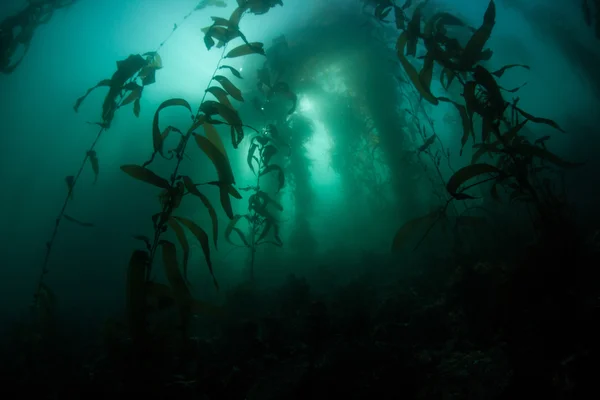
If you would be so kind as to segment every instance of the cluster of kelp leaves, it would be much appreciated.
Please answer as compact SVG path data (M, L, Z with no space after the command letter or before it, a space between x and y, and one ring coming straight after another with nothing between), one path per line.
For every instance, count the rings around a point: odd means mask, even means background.
M549 119L534 116L518 107L519 98L513 98L511 102L504 99L502 92L516 93L519 88L505 90L496 81L508 70L517 67L529 69L526 65L515 64L507 65L495 71L488 70L479 63L489 60L494 52L485 47L495 25L496 9L494 1L490 1L479 29L468 27L462 20L447 12L437 12L421 25L421 10L428 2L421 2L416 8L410 21L403 11L412 4L409 0L401 7L395 6L389 1L383 0L376 6L375 15L382 21L394 9L396 25L402 32L396 44L397 56L407 75L423 99L434 105L444 102L452 103L461 117L463 133L460 141L463 148L472 137L476 149L470 164L456 171L447 181L446 188L449 195L448 201L438 209L427 215L408 222L397 232L392 245L393 249L399 249L415 228L445 219L449 204L453 201L466 201L476 199L467 190L484 183L491 182L490 195L500 201L499 188L508 194L510 201L518 201L530 204L537 212L533 222L545 233L563 223L561 212L567 200L555 193L548 176L542 175L554 167L564 168L575 167L582 164L566 161L546 149L545 142L551 137L547 136L533 142L520 133L523 127L529 122L545 124L564 133L557 123ZM441 67L439 81L446 91L455 81L463 87L464 105L442 96L435 97L430 90L435 63ZM448 35L448 27L463 27L474 32L463 49L458 40ZM423 43L426 50L422 69L418 71L406 56L416 57L418 41ZM481 134L477 136L474 129L474 116L481 118ZM433 144L436 139L433 135L420 147L420 152ZM485 157L493 161L486 163L479 161ZM477 181L481 176L487 179Z
M484 48L494 24L494 4L492 0L480 26L464 49L444 33L444 25L463 23L446 12L432 17L422 30L418 7L410 20L399 7L386 0L374 10L377 18L384 19L393 10L401 33L398 43L398 58L423 99L433 104L451 100L434 96L429 90L434 62L440 63L445 87L455 80L464 86L465 105L454 102L464 124L463 145L475 135L471 124L474 114L482 118L481 155L494 160L493 164L474 163L458 171L447 183L449 201L470 201L467 182L484 175L492 188L505 187L513 200L520 197L536 206L539 231L552 232L524 252L507 246L504 252L520 254L506 262L469 263L433 257L403 270L395 257L367 254L360 260L321 266L310 281L322 283L322 290L315 290L306 281L292 276L277 290L262 291L247 283L228 293L223 309L215 309L187 323L197 337L183 337L172 330L171 314L158 317L158 327L140 355L118 323L107 324L102 350L94 349L82 368L80 348L71 348L77 340L56 336L51 343L43 341L45 360L21 353L17 364L4 364L3 378L23 383L21 394L27 394L26 388L53 395L92 395L102 393L118 397L133 392L153 398L182 397L270 399L340 398L421 398L478 399L513 398L518 395L545 398L576 398L582 393L596 391L593 373L598 353L598 311L598 270L590 267L600 262L600 248L584 247L579 236L560 212L565 206L530 179L549 163L560 167L571 165L546 150L542 143L530 143L518 133L526 122L536 122L559 128L554 122L532 116L503 99L497 80L507 68L490 72L476 63L492 54ZM419 73L405 56L415 55L417 41L422 39L429 52ZM395 240L398 247L413 230L404 227ZM447 204L426 220L434 223L447 210ZM341 279L352 271L354 278Z
M49 22L54 12L59 9L73 5L78 0L28 0L28 5L22 11L3 20L0 26L0 72L6 74L12 73L22 61L30 48L30 44L36 29L41 25ZM21 54L17 60L12 60L15 56L20 48L22 48Z

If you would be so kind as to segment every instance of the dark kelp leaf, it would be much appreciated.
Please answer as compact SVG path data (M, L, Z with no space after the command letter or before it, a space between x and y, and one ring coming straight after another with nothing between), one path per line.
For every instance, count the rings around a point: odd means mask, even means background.
M236 69L232 67L227 65L222 65L224 66L220 66L219 69L227 69L235 76L240 79L243 79L239 71Z
M139 117L141 109L140 98L139 98L135 100L133 108L134 115L137 117Z
M473 77L477 83L484 87L487 92L487 102L490 105L486 108L491 108L496 113L501 114L505 110L506 104L502 96L501 90L492 74L487 69L480 65L476 65L474 69Z
M231 27L230 21L226 19L225 18L212 16L211 18L213 21L213 25L218 26Z
M543 146L544 146L544 142L545 142L550 139L550 137L549 135L545 135L545 136L539 138L535 140L534 144L538 145L539 144Z
M238 114L235 110L224 105L218 102L208 100L203 102L201 106L201 111L208 115L218 114L229 124L234 127L238 135L237 142L232 143L235 149L244 137L243 124ZM215 120L210 122L215 123Z
M262 203L266 205L271 205L278 209L279 211L283 211L283 208L281 204L273 199L273 198L266 193L266 192L260 190L256 192L256 196L260 198Z
M458 192L460 193L455 193L453 196L454 199L459 200L472 200L477 198L475 197L462 192Z
M126 98L122 101L121 106L124 106L129 104L133 102L138 99L140 99L142 95L142 89L144 88L136 84L133 85L135 85Z
M235 215L230 221L225 231L225 238L227 242L235 246L237 246L231 239L231 234L235 231L238 235L246 247L250 247L249 242L246 238L244 233L240 229L236 227L237 224L243 216L241 215Z
M94 227L94 224L92 223L87 222L83 222L72 217L66 214L64 214L63 217L67 220L83 227Z
M204 123L203 126L204 131L207 138L225 157L229 161L224 145L216 129L212 124L208 123Z
M454 105L459 112L460 117L462 122L463 134L461 140L461 147L460 154L461 156L465 145L467 143L469 136L473 134L472 122L468 115L466 107L451 100L442 96L437 99L444 102L448 102Z
M448 90L453 81L456 76L456 74L451 69L447 68L442 68L441 72L440 73L440 83L444 89ZM444 75L446 78L446 83L444 83Z
M208 41L206 39L208 37L212 37L218 41L217 48L221 48L222 47L229 42L234 39L241 36L241 32L239 30L228 27L220 26L214 24L209 27L203 28L202 31L205 35L205 44L208 46L211 42L214 44L214 41Z
M233 212L230 198L229 197L232 187L235 182L231 166L224 150L220 150L218 145L216 145L206 137L195 134L193 134L199 147L209 158L215 167L220 181L214 182L219 188L221 205L229 218L233 218Z
M244 7L239 7L234 10L231 15L229 19L229 24L231 27L238 28L242 17L247 8L246 6L242 6Z
M424 143L424 144L419 147L418 150L419 153L427 150L435 141L437 137L437 135L436 134L432 134Z
M400 30L404 30L406 25L407 18L405 14L401 8L397 6L394 6L394 13L396 28Z
M479 144L473 147L477 147L477 151L472 155L471 164L475 164L484 154L489 153L499 153L500 151L499 144L501 143L497 142L493 142L495 143L485 143Z
M432 90L430 89L432 80L434 63L434 58L429 54L427 54L424 59L424 63L422 68L419 74L419 79L425 89L430 92Z
M462 54L460 62L461 68L468 69L481 59L481 55L485 45L490 37L492 31L495 24L496 10L494 1L490 0L488 7L485 13L483 22L480 28L476 30L466 45Z
M281 238L280 237L279 226L276 222L272 222L272 226L274 231L274 235L273 236L275 240L274 242L268 242L280 247L284 246L283 245L283 242Z
M149 169L136 165L124 165L120 167L122 171L136 179L151 184L160 188L167 189L171 188L169 182L165 179L157 175Z
M169 107L178 106L182 106L188 109L189 112L192 113L191 107L187 101L183 99L179 98L174 98L166 101L161 104L156 111L154 115L152 131L154 151L159 153L163 155L162 151L163 147L163 138L160 130L159 121L159 115L162 110Z
M265 55L263 47L264 47L263 43L257 42L251 42L253 43L248 43L237 47L228 52L224 58L233 58L251 54L258 54Z
M564 133L566 132L555 122L549 119L536 117L524 111L517 107L515 107L516 111L519 112L522 116L535 123L539 123L548 125Z
M517 67L526 68L524 69L530 70L530 67L526 65L520 64L511 64L503 67L496 71L492 72L492 74L498 77L502 77L502 76L506 70Z
M184 176L183 179L185 186L189 193L199 198L207 209L209 213L212 222L213 230L213 241L216 249L217 249L218 233L218 220L216 211L210 202L207 196L201 193L194 184L189 176Z
M526 124L528 122L527 118L516 125L510 128L507 132L502 135L502 141L507 144L512 144L512 143L515 139L520 131Z
M460 169L454 173L449 180L446 186L448 192L453 195L456 195L460 186L467 181L477 176L484 174L492 173L496 173L500 174L501 172L497 167L488 164L481 163L477 164L472 164L464 167Z
M75 177L73 176L67 176L65 179L68 189L68 197L71 199L73 199L73 193L75 182Z
M237 199L242 199L242 197L240 193L231 185L228 185L228 188L227 188L229 195Z
M241 91L227 78L221 75L216 75L213 79L220 83L228 94L230 95L235 99L239 101L244 101Z
M146 331L146 296L145 292L146 276L146 271L149 260L149 256L147 252L139 250L135 250L130 259L127 272L126 289L126 310L129 332L132 339L136 342L142 339Z
M176 246L171 242L164 240L160 242L162 249L163 262L165 274L170 286L176 303L182 314L182 318L185 318L192 301L192 297L188 287L182 275L178 264Z
M475 112L481 115L482 111L479 108L478 101L476 97L476 91L477 83L473 81L470 81L465 83L463 92L463 96L465 100L465 105L469 119L472 121L473 115ZM472 124L471 127L472 130Z
M268 166L271 159L278 151L277 147L276 147L272 145L269 145L264 148L262 152L263 164L266 166Z
M277 165L273 164L268 166L261 172L259 176L262 176L274 171L278 171L278 183L279 183L277 191L278 192L284 187L285 183L285 176L283 171L281 167Z
M412 19L408 23L406 31L402 34L406 34L407 39L406 52L406 56L415 56L417 47L418 40L421 35L421 11L424 5L423 3L418 5L413 14Z
M99 170L99 160L98 160L96 152L93 150L91 150L86 153L95 176L94 183L95 184L98 178Z
M216 86L211 86L213 87L209 87L206 91L212 94L219 102L228 107L233 109L233 106L227 97L228 95L226 91Z
M255 152L258 146L256 143L253 143L249 148L247 156L247 163L249 167L254 174L256 174L253 163L256 159L257 163L258 161L254 155Z
M502 87L499 88L502 90L511 93L515 93L528 84L526 82L516 87L511 89L507 89Z
M262 239L266 238L266 237L270 231L272 226L272 224L271 220L266 220L264 227L261 233L256 242L256 244L259 244Z
M404 54L404 50L408 39L406 32L403 32L400 36L396 45L397 55L403 67L410 79L414 86L419 92L424 99L435 105L439 103L437 98L432 94L428 88L424 86L420 79L419 73L417 71Z
M391 248L392 251L397 251L403 248L408 240L414 235L425 230L441 217L441 210L436 210L424 216L410 220L403 224L396 233L393 240Z
M233 197L237 199L242 199L241 195L231 184L227 184L216 181L211 182L207 182L206 184L213 185L218 187L220 191L220 200L224 210L229 218L233 218L233 212L229 196Z
M158 213L157 213L152 216L152 220L155 228L159 228L162 227L167 224L168 220L170 216L168 212L160 212Z
M229 188L232 186L230 185L223 184L219 186L219 196L221 205L227 216L231 219L233 216L233 210L230 197Z
M207 32L204 36L204 42L207 49L208 50L210 51L211 49L215 44L215 42L212 38Z
M493 118L487 117L489 116L484 116L482 120L482 132L481 139L483 143L488 143L491 136L491 133L494 131L496 127L492 119Z
M134 235L133 238L137 240L143 241L145 244L147 249L150 250L152 246L151 245L150 238L144 235Z
M78 99L77 100L74 106L75 113L79 111L78 110L82 103L90 93L94 90L99 87L110 87L111 85L111 80L109 79L104 79L94 86L87 90L87 91L83 96Z
M213 268L210 256L209 238L205 231L195 223L187 218L177 216L173 218L175 218L191 231L190 232L196 237L202 248L209 271L213 279L213 282L217 290L220 288L214 274Z
M183 252L183 275L184 279L187 279L187 274L189 257L190 253L190 247L187 238L183 229L181 225L177 221L174 217L169 217L168 224L174 232L182 248Z
M231 184L235 183L232 169L229 161L226 155L218 146L219 145L214 143L209 138L196 134L194 136L198 146L209 158L211 160L217 171L219 182L227 184Z

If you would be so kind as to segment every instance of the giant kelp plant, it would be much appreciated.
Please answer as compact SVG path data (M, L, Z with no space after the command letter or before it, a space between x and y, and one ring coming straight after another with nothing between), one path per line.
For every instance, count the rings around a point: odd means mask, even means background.
M230 70L234 76L239 74L232 67L221 64L224 60L252 54L264 54L263 43L249 42L238 26L245 11L261 14L270 8L271 3L239 1L239 6L228 19L212 16L213 24L205 30L204 41L208 50L215 46L223 49L221 57L213 73L198 110L194 114L189 103L183 99L170 99L162 103L155 113L152 130L154 152L150 160L142 165L125 165L120 168L134 178L163 189L160 199L163 210L153 216L154 237L138 236L146 245L146 250L135 250L131 256L127 280L127 310L130 333L135 342L144 343L147 339L147 303L152 298L163 299L167 297L174 301L180 313L182 332L186 333L193 313L202 310L203 306L194 301L186 282L187 266L190 249L183 227L187 228L199 242L204 253L207 265L217 288L218 284L213 272L210 254L209 236L201 227L188 218L172 214L180 207L185 194L191 194L200 199L211 215L213 226L213 240L216 248L218 236L218 225L215 211L209 200L198 188L203 183L195 183L192 177L178 174L188 143L192 138L217 169L218 180L206 183L219 187L221 205L229 218L234 219L230 197L242 198L234 187L235 180L228 157L215 125L224 124L230 126L232 146L236 149L244 138L243 123L227 96L243 102L240 90L226 77L218 74L219 70ZM164 155L164 143L170 132L175 132L180 135L179 143L172 153L175 161L173 172L167 180L151 171L148 167L156 154ZM192 122L185 132L172 126L161 131L159 123L160 112L169 107L185 107L190 113ZM160 247L162 256L169 287L153 282L151 273L154 259ZM277 167L268 163L273 153L264 142L261 150L260 173L264 175ZM182 248L184 265L180 269L175 245L162 237L169 228L173 230ZM266 193L256 190L261 199L251 198L251 210L257 213L264 211L265 205L260 208L260 200L264 201ZM227 52L228 43L238 37L245 43ZM261 224L266 226L260 239L264 238L275 221L265 219ZM205 130L203 136L195 131L201 127ZM216 100L205 100L209 92ZM222 87L212 86L216 82ZM252 240L252 246L259 244Z
M215 46L223 49L223 53L206 90L199 109L192 117L192 125L184 132L172 125L161 131L159 120L160 111L169 107L183 107L192 112L190 104L183 99L170 99L161 104L155 114L152 127L152 135L154 150L149 160L142 165L125 165L120 168L135 178L163 189L161 196L162 211L153 217L155 232L152 240L142 235L135 236L146 243L147 251L135 251L132 256L128 278L128 307L130 311L130 326L133 337L141 336L145 330L146 300L154 295L164 297L171 289L150 281L152 261L160 245L163 249L163 258L173 294L168 295L176 299L184 321L189 315L191 303L184 279L187 273L187 264L190 248L182 227L187 227L199 241L205 254L208 266L212 274L208 236L203 229L187 218L172 216L173 211L179 207L184 195L191 194L202 201L211 215L213 226L213 239L216 247L218 232L218 224L215 211L207 197L202 194L190 177L177 175L189 139L193 139L217 168L218 180L206 184L219 186L221 203L229 218L233 218L232 208L229 196L242 198L233 187L234 179L227 155L214 124L226 124L230 126L232 143L236 148L244 137L243 125L228 96L243 102L240 91L227 77L217 74L219 70L230 70L234 76L240 77L238 71L222 63L223 59L239 57L249 54L264 54L261 43L250 43L239 29L239 23L245 11L262 15L281 1L239 0L237 8L229 19L213 17L213 24L204 29L204 42L208 50ZM54 295L45 282L51 253L61 221L65 219L84 227L94 227L93 223L81 221L67 214L67 208L73 197L75 186L85 167L89 162L97 180L99 172L99 160L95 148L103 133L109 129L118 109L132 103L134 115L139 116L143 90L156 82L156 72L163 67L159 52L176 29L196 11L212 5L221 7L225 4L219 1L203 0L183 18L180 24L175 24L171 33L154 51L130 56L116 63L117 69L110 79L105 79L89 89L74 105L76 113L90 93L98 88L107 87L108 91L102 104L101 121L92 123L100 128L75 175L66 177L67 193L50 238L46 245L46 252L34 297L33 309L40 315L50 314L47 310L54 302ZM177 161L173 173L169 180L160 177L147 168L154 160L156 155ZM173 243L160 238L169 227L174 231L184 251L183 272L181 276ZM166 152L165 143L170 133L179 134L181 138L177 147ZM225 53L227 44L238 37L245 43ZM194 131L200 127L204 128L205 136L199 135ZM207 94L213 95L218 101L205 100ZM223 120L215 119L218 114Z
M231 234L235 231L245 247L251 251L249 270L251 279L254 280L254 271L256 251L260 245L271 244L282 247L283 243L279 233L280 229L279 222L272 212L272 208L283 211L282 205L271 197L261 186L261 177L271 173L276 173L278 177L277 192L281 190L285 183L285 176L282 167L272 162L272 158L279 152L277 145L279 135L275 126L269 124L262 133L253 136L248 150L247 159L248 166L256 175L256 182L254 186L239 189L243 191L249 191L253 193L248 200L248 214L235 216L228 225L225 234L226 239L232 244L236 245L231 240ZM248 221L247 235L237 225L242 220ZM272 230L273 234L269 235Z
M510 102L505 100L502 93L503 88L496 82L508 69L527 66L512 64L491 72L479 63L490 58L491 50L485 48L494 26L496 13L494 1L490 1L481 25L463 48L458 41L447 34L448 26L467 26L464 22L448 13L442 12L435 14L421 27L421 9L427 2L420 3L409 20L403 10L411 1L407 1L403 7L394 6L391 2L380 2L374 12L382 20L394 9L396 25L402 32L397 41L398 58L409 78L423 99L434 105L444 102L453 103L460 115L464 127L460 145L465 146L469 139L477 140L473 127L473 117L477 114L481 119L480 142L475 144L476 151L471 164L460 169L449 178L446 185L449 197L442 207L424 217L412 220L402 227L395 237L393 247L399 249L409 231L422 224L429 225L445 217L448 205L453 201L467 201L475 198L466 191L471 187L488 182L492 182L491 193L497 198L499 186L507 191L511 200L518 200L531 204L536 211L533 223L545 232L563 227L564 200L552 190L549 180L542 175L552 165L565 168L579 165L564 160L547 150L544 144L548 137L542 138L533 143L518 133L529 122L546 124L563 131L553 120L536 117L518 107L518 97ZM463 86L464 105L442 96L436 97L430 90L435 62L441 66L440 84L446 89L455 81ZM427 51L422 69L418 71L406 56L416 56L417 44L421 39ZM435 138L433 134L422 146L423 151L435 142ZM483 155L490 157L493 163L478 162ZM480 175L486 179L473 182ZM514 93L519 88L509 90Z

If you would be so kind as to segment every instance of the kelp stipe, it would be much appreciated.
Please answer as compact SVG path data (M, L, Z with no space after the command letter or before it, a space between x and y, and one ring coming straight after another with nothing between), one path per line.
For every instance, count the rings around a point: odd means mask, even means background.
M28 52L36 29L41 25L49 22L52 16L55 11L75 4L79 0L66 0L62 1L48 0L40 0L34 2L30 0L28 5L21 11L4 19L0 24L0 72L6 74L11 74L21 64ZM19 59L15 61L12 60L20 46L24 46L23 51Z
M66 177L67 192L61 209L56 219L50 239L46 243L46 249L40 273L34 294L33 308L37 307L41 292L50 290L43 280L49 271L48 266L50 257L61 221L65 219L84 227L93 227L94 223L81 221L65 213L69 203L73 199L75 186L88 161L95 175L96 181L99 173L99 159L95 148L103 133L110 128L116 110L133 102L133 112L138 117L141 106L140 102L144 88L156 82L156 71L162 68L162 61L158 53L181 24L187 20L198 7L197 6L184 16L179 25L175 24L166 39L161 42L155 51L136 55L131 55L126 59L117 62L117 69L110 79L105 79L89 89L85 94L76 101L73 109L77 112L85 99L92 91L100 87L108 87L109 91L105 97L102 107L101 122L90 123L99 126L97 134L89 149L85 154L77 173Z
M253 8L245 2L238 1L239 6L228 19L212 16L213 24L203 29L205 45L209 51L212 47L223 48L222 53L207 86L197 112L193 113L190 105L186 100L178 98L169 99L159 106L153 119L152 136L154 150L149 160L142 165L124 165L120 168L131 177L162 189L160 197L161 211L152 216L154 231L152 237L140 235L134 236L145 243L145 250L134 250L128 267L126 296L129 333L135 344L143 348L149 338L148 310L147 305L152 302L175 304L179 312L181 331L185 337L192 315L196 313L210 311L215 309L194 299L186 282L190 249L184 228L188 230L200 244L215 287L218 289L218 283L214 273L211 259L209 234L200 226L190 219L180 215L173 215L186 195L191 195L199 199L207 209L211 218L213 242L217 248L218 226L216 212L209 200L198 188L204 185L211 185L219 188L221 206L230 219L234 219L231 197L241 199L241 194L234 188L235 178L228 157L215 125L229 125L233 147L237 148L244 138L243 123L228 97L243 101L241 91L226 77L217 73L222 70L228 70L237 78L241 77L238 71L230 66L222 64L224 60L251 54L264 55L262 43L248 41L238 26L245 11L253 12ZM190 140L194 141L202 152L209 158L216 169L218 180L204 183L195 183L191 177L179 175L179 170ZM165 140L172 131L180 136L178 146L170 151L176 163L169 178L163 178L148 168L157 155L165 158L164 151ZM159 120L161 110L170 107L182 107L188 109L192 122L186 131L170 126L161 131ZM168 285L152 281L152 265L160 247L162 251L162 258ZM162 238L170 228L174 234L183 252L182 265L180 269L175 243ZM229 42L239 37L243 44L227 52ZM217 100L206 100L207 93L213 95ZM203 129L204 136L196 132L199 127ZM262 3L255 1L251 4Z
M476 198L467 193L468 189L486 182L492 182L491 195L499 200L498 187L504 188L509 194L509 200L531 203L537 213L532 223L543 230L552 230L553 225L560 225L560 211L566 200L553 192L547 179L541 178L540 173L553 167L564 168L582 165L566 161L547 150L544 143L550 137L544 137L532 143L519 133L527 122L542 123L562 131L557 123L549 119L536 117L519 108L517 98L510 103L503 98L502 91L515 93L521 88L503 89L496 81L509 69L517 67L529 69L526 65L511 64L491 73L479 63L490 59L493 52L485 47L495 25L496 11L494 0L490 1L479 29L470 28L473 34L463 49L457 40L448 36L446 26L453 25L468 27L462 20L446 12L437 12L421 27L421 10L428 2L420 3L409 21L404 11L411 5L409 0L401 7L385 2L375 7L375 17L383 21L393 9L397 28L402 31L396 43L397 56L408 77L422 98L434 106L444 101L453 104L459 112L463 128L461 143L463 148L470 138L477 139L473 130L473 116L478 115L482 121L481 143L474 144L476 150L471 164L459 169L446 182L447 198L440 208L425 216L408 221L399 229L392 243L392 250L397 250L404 246L408 237L416 230L427 228L427 232L440 220L445 219L447 207L455 201L467 201ZM446 90L456 79L463 87L464 105L445 97L437 97L430 91L434 63L438 63L442 68L440 83ZM427 51L422 68L419 72L406 56L416 56L416 47L420 39ZM435 142L435 136L431 136L421 147L423 152ZM492 159L495 164L477 162L483 154ZM484 180L474 180L483 176Z
M284 244L279 236L280 229L279 222L269 210L271 207L283 212L283 207L261 188L261 177L271 173L277 174L278 180L277 193L284 187L285 179L282 167L270 161L279 151L276 140L278 136L275 126L269 124L262 132L252 137L247 156L247 162L248 166L256 176L255 186L240 188L240 191L249 191L253 192L248 201L248 213L244 215L236 215L230 222L225 232L225 237L229 243L235 246L249 249L251 253L250 258L250 279L254 279L255 254L258 247L265 244L270 244L280 247ZM241 220L246 220L248 224L248 234L244 233L238 226ZM237 244L232 241L231 236L234 231L243 244ZM253 168L256 163L257 169Z

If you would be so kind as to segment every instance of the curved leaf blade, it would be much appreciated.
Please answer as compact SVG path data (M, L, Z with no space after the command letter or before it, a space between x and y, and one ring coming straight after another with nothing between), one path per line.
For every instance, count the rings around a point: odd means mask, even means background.
M233 49L227 53L224 58L233 58L253 54L259 54L264 56L265 54L263 47L264 47L264 44L259 42L251 42L237 47Z
M229 79L224 76L220 75L217 75L213 77L213 79L220 83L228 94L235 99L242 102L244 101L242 94L242 93Z
M169 217L168 224L174 232L182 248L183 252L183 273L184 279L187 279L188 261L189 261L190 249L189 243L183 229L174 217Z
M481 163L468 165L458 170L455 174L451 176L446 186L448 192L453 195L456 195L460 186L467 181L475 177L483 174L496 173L501 174L502 171L495 167L489 164Z
M147 168L136 165L123 165L119 168L127 174L136 179L153 185L165 189L169 189L170 185L167 180L157 175L153 172Z
M163 156L163 145L164 139L159 126L159 117L161 110L169 107L180 106L185 107L191 114L192 112L191 106L189 104L186 100L179 98L173 98L163 102L157 109L154 115L153 122L152 132L154 151L159 153Z
M209 238L205 231L195 223L187 218L175 216L174 218L183 224L196 238L200 244L202 248L209 271L213 279L213 282L217 290L220 288L214 274L213 268L210 256Z
M184 176L183 178L184 184L189 193L199 198L207 209L211 219L213 228L213 241L216 249L217 249L218 233L218 220L217 216L216 211L210 202L207 196L201 193L194 184L189 176Z

